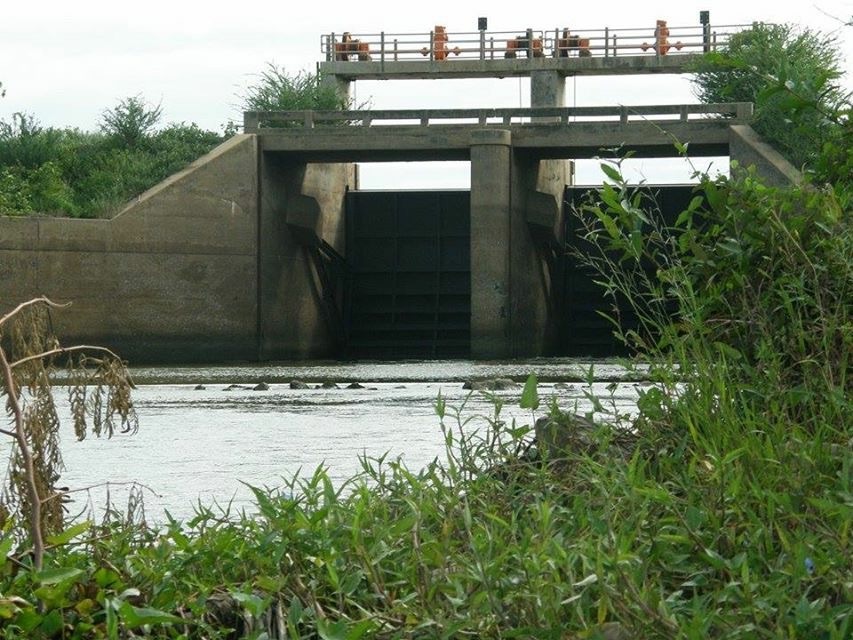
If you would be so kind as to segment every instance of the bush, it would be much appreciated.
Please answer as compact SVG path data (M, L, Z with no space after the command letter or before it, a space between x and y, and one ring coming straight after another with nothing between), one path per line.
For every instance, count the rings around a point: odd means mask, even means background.
M849 102L849 95L838 82L841 75L841 54L837 40L814 31L793 26L756 24L752 29L733 35L725 50L708 54L693 68L696 93L703 102L753 102L755 107L753 127L797 167L813 169L821 156L824 145L839 134L834 118Z
M222 141L221 135L200 129L196 124L172 124L155 133L152 129L159 117L159 108L149 110L139 97L122 100L117 107L106 111L101 133L88 133L73 129L42 128L32 116L16 114L10 123L0 121L0 212L7 214L45 213L55 215L90 217L107 217L113 215L130 200L206 153Z

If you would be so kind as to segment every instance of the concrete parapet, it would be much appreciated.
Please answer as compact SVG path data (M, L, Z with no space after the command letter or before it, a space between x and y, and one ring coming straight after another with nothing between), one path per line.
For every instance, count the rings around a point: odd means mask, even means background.
M754 166L759 174L770 186L787 186L801 183L803 179L802 173L783 156L769 144L762 140L752 127L748 125L732 125L729 129L730 134L729 151L731 160L736 161L743 167Z

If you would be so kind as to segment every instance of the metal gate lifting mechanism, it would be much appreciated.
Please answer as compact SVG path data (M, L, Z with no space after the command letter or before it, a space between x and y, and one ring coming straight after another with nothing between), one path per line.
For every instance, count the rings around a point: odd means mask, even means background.
M447 45L448 39L446 27L439 25L435 25L431 41L432 49L426 48L421 49L421 54L426 57L432 51L435 61L442 61L446 60L449 53L452 53L457 56L462 52L458 46L450 50Z
M528 35L523 35L507 41L506 46L505 58L516 58L519 51L523 51L530 57L540 58L544 56L543 44L541 38L534 38Z
M557 42L558 53L559 57L568 57L571 51L577 51L579 57L591 57L590 42L590 38L582 38L577 35L571 34L568 28L564 28L561 37Z
M335 56L335 61L349 61L351 55L355 55L359 61L370 61L371 59L369 48L369 43L352 38L350 32L344 32L342 36L342 41L334 44Z
M667 26L667 21L663 20L657 20L655 31L655 44L653 45L655 52L660 55L666 55L672 46L677 50L682 50L683 44L679 41L672 45L669 44L668 39L670 32ZM644 52L653 47L652 46L645 42L640 46Z

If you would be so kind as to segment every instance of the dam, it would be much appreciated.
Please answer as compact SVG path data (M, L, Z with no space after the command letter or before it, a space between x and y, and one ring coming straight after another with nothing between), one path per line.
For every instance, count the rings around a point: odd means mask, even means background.
M416 40L382 33L323 36L321 73L345 95L358 79L379 78L391 80L522 76L531 77L531 108L246 112L243 132L132 201L113 219L0 218L0 312L39 294L72 306L52 313L53 328L65 343L101 344L138 363L255 361L327 358L401 358L462 357L496 359L553 355L600 355L608 350L608 326L587 326L589 291L580 289L566 264L567 205L574 197L572 161L600 156L603 149L617 148L638 157L677 157L674 140L688 144L691 156L726 156L756 168L769 183L784 184L798 179L797 172L750 129L751 104L564 107L565 78L584 74L683 73L689 59L726 39L703 26L676 39L675 33L645 29L641 35L555 33L521 30L518 34L446 34L436 29ZM470 164L470 191L371 192L359 190L357 162L467 160Z

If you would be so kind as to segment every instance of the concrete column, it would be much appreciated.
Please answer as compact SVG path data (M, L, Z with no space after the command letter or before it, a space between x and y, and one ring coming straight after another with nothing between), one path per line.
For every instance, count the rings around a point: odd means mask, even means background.
M531 74L531 107L561 107L565 105L565 78L560 72L547 70L545 71L533 71Z
M329 86L333 87L341 98L344 101L348 108L352 108L352 80L333 74L324 73L320 75L320 80L323 86Z
M510 310L511 294L510 244L512 220L511 176L512 166L511 131L498 129L483 129L472 132L471 143L471 198L471 356L477 358L506 358L512 355Z

